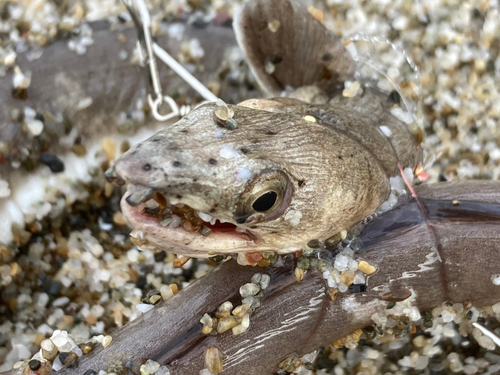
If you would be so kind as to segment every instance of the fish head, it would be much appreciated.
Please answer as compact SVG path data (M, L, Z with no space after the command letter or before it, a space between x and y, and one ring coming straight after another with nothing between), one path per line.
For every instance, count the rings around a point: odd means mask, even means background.
M331 167L322 152L318 152L317 140L325 140L324 128L307 122L297 112L271 108L271 111L241 106L228 106L230 126L216 114L220 108L214 104L206 104L195 109L181 120L131 148L114 165L115 174L128 183L128 190L122 201L122 211L145 245L191 256L208 256L219 253L232 253L262 251L290 252L300 250L312 239L326 236L336 229L328 223L326 230L321 223L330 222L337 211L331 207L338 206L343 197L321 181L331 180ZM148 209L147 202L159 200L160 208L154 203L154 210ZM162 225L162 214L167 220Z

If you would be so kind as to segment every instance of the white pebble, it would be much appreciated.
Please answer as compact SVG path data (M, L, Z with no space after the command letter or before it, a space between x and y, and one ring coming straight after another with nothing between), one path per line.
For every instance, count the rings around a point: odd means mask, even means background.
M490 337L486 336L483 336L478 339L478 344L482 347L488 350L494 350L496 347L493 341Z
M26 121L26 125L30 133L34 136L39 136L42 132L44 128L44 125L42 121L35 119L30 120Z
M10 196L11 191L10 191L8 182L0 178L0 198L5 198Z
M170 225L172 228L176 228L180 226L182 222L182 219L178 216L174 214L173 216L172 214L172 219Z
M70 302L69 298L64 296L59 298L58 298L53 301L52 304L53 307L60 307L64 306Z
M355 274L354 282L352 283L357 284L365 284L365 277L363 273L359 271L358 270Z
M171 375L171 373L167 366L161 366L155 374L156 375Z
M93 100L91 97L85 97L78 102L76 106L76 110L82 110L87 108L92 104Z
M109 346L112 341L112 337L108 335L107 335L103 337L102 342L102 346L105 347Z
M260 290L260 289L259 285L252 283L247 283L240 287L240 294L242 298L244 298L256 295Z
M387 137L389 137L393 134L392 133L389 127L385 126L379 126L380 131Z
M337 270L342 271L346 270L348 266L349 260L349 258L341 254L338 254L335 259L334 266Z
M449 311L445 310L444 310L441 316L443 321L443 322L447 323L453 321L453 316Z
M262 274L261 280L260 283L262 289L264 290L269 286L270 280L270 276L266 274Z
M47 304L49 300L49 298L48 294L44 293L41 293L38 297L37 302L38 306L43 307L45 307Z
M494 275L492 275L491 279L493 284L496 285L500 285L500 275L496 274Z
M40 345L42 349L49 352L52 351L55 345L54 344L51 339L46 339L42 341Z
M410 319L413 321L416 321L420 319L421 317L421 315L419 311L418 307L414 306L411 309L410 315Z
M142 304L137 304L136 307L140 312L145 313L153 309L154 307L154 305L148 304L144 304L140 303Z

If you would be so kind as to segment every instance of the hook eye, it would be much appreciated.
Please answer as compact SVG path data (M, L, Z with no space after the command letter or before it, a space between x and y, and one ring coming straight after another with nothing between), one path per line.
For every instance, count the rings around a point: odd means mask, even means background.
M169 96L159 96L153 101L151 96L149 93L148 98L148 103L151 108L153 116L157 121L166 121L180 115L180 111L178 106L174 100ZM159 107L165 102L171 107L171 112L167 114L163 115L159 113Z

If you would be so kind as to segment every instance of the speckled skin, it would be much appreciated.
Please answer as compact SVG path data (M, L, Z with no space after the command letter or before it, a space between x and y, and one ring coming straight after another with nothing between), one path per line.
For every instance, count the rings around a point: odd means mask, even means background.
M273 1L272 9L285 7L289 18L280 20L282 32L288 31L288 38L294 40L298 32L287 19L297 17L308 24L308 33L323 35L323 42L309 64L284 66L294 71L273 76L271 81L259 80L271 93L279 87L296 87L290 96L314 101L315 105L291 98L255 99L231 106L237 127L231 130L214 115L216 104L206 104L195 109L181 120L132 148L118 160L114 171L129 183L151 188L163 194L171 204L181 203L238 226L247 232L215 231L207 237L178 228L163 227L153 218L141 213L142 206L132 207L123 199L122 204L123 213L131 225L142 233L149 245L144 246L192 256L205 257L213 254L263 251L292 252L306 248L308 242L314 239L323 241L371 215L390 193L389 178L398 172L398 166L415 168L420 159L420 149L406 125L390 115L388 96L367 91L349 100L331 88L341 85L339 79L352 73L349 58L338 39L321 29L322 25L290 0ZM246 37L256 26L269 1L245 2L236 19L237 35L253 69L260 78L265 60L259 59L254 50L260 50L262 39L249 43ZM248 193L262 176L270 176L267 181L279 180L285 186L280 204L251 223L244 220L253 213ZM315 63L317 69L340 69L329 74L330 81L310 86L296 78L302 65L308 72ZM320 58L328 49L342 55L342 64L336 67ZM266 40L266 49L281 46L282 38L273 39L279 33L270 33ZM393 132L390 140L378 128L385 125ZM294 53L299 56L304 52L298 47Z

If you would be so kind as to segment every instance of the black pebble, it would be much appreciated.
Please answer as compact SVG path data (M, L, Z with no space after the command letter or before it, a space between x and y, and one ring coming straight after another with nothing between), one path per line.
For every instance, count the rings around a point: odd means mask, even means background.
M48 166L53 173L59 173L64 171L64 163L57 157L53 155L47 154L41 154L40 157L40 162Z
M353 284L349 286L349 289L350 293L356 293L365 292L367 288L365 284Z
M165 260L167 256L167 255L166 251L161 251L154 254L154 258L156 262L161 262Z
M59 354L59 358L62 364L63 362L63 365L66 361L69 355L73 353L71 352L62 352Z
M62 285L60 282L51 280L52 279L46 279L43 286L44 287L44 291L51 296L57 296L60 291L62 287Z
M95 375L97 374L94 370L90 369L88 370L83 374L86 375Z
M31 370L34 371L38 370L41 366L41 362L39 360L33 359L35 360L30 360L28 365Z
M143 289L147 284L147 280L145 276L141 275L142 276L139 276L136 282L136 287L140 288L138 289Z

